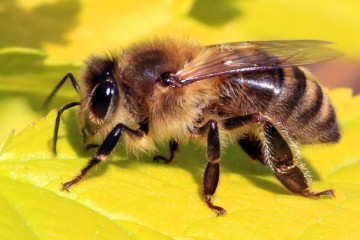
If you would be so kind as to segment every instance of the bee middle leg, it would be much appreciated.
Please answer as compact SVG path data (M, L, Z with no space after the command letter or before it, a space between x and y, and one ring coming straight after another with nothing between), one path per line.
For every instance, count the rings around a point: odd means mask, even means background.
M140 138L144 136L143 132L138 130L134 130L128 127L123 124L117 124L107 136L103 142L98 149L96 155L89 160L86 166L82 168L79 174L71 180L62 184L61 190L67 190L73 185L79 182L88 172L92 168L99 163L105 161L114 149L118 142L121 136L123 131L132 136Z
M173 139L170 139L169 144L170 154L169 158L167 158L161 155L157 155L153 157L153 161L156 162L160 162L158 161L163 160L166 164L170 164L173 160L175 156L175 152L178 151L179 147L178 143Z
M229 118L224 121L224 127L229 130L243 126L247 124L262 123L262 130L264 133L265 140L262 142L250 135L246 135L239 139L238 140L239 144L243 147L244 151L249 154L252 158L256 159L263 163L269 165L280 182L288 189L292 192L298 194L311 198L316 198L322 195L334 195L333 190L330 189L319 192L310 192L308 182L302 170L294 163L293 154L289 145L280 133L270 121L259 113L253 114Z
M211 197L215 192L218 184L220 172L219 168L220 154L220 144L219 133L217 124L219 124L214 120L209 120L205 125L201 127L197 130L196 134L203 135L207 134L207 158L208 162L204 173L203 182L203 196L206 203L208 207L216 212L218 216L223 215L227 212L225 209L219 206L214 205L212 202Z

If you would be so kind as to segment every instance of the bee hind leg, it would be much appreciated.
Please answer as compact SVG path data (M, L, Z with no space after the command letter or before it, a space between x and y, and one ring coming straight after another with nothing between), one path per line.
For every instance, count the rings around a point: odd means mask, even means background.
M175 152L178 151L179 147L177 142L174 139L170 139L169 144L170 154L169 158L167 158L161 155L157 155L153 157L153 161L155 162L159 162L161 160L165 162L166 164L170 164L173 160L175 156Z
M266 120L263 126L264 134L267 144L265 144L265 149L268 153L267 162L272 168L274 170L274 174L283 185L292 192L310 198L317 198L323 195L329 195L334 196L334 192L330 189L318 192L311 192L309 189L308 181L305 176L304 172L295 164L294 165L293 154L289 145L282 136L276 128L270 122Z
M228 118L223 123L225 129L230 130L235 129L248 124L261 123L263 133L265 139L261 141L250 135L246 135L239 139L238 142L243 148L245 152L255 159L270 166L274 172L275 175L282 184L293 193L299 194L309 198L317 198L323 195L327 195L334 196L334 192L330 189L318 192L311 192L309 189L308 181L305 176L304 173L294 162L293 154L289 145L287 142L275 127L266 117L259 113L252 114Z

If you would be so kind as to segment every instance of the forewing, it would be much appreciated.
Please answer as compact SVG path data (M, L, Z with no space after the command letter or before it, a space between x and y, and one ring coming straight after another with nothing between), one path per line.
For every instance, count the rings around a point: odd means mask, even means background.
M243 42L226 43L222 44L205 46L202 52L179 72L176 75L182 85L203 79L229 74L235 74L240 72L271 69L282 67L299 66L317 63L333 59L341 56L341 53L328 47L330 42L315 40L296 40L294 41L265 41Z

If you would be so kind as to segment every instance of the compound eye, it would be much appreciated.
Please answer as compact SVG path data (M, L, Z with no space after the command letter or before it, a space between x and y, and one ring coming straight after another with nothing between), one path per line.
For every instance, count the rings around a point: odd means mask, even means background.
M119 97L119 92L117 87L116 84L111 81L105 81L97 84L94 89L92 93L90 104L90 109L96 118L103 119L105 118L110 108L112 102L116 104Z

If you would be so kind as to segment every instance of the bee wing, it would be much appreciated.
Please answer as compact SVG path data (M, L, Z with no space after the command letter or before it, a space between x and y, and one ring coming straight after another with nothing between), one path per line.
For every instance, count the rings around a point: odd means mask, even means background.
M307 65L317 63L333 59L342 55L341 53L326 46L332 43L331 42L316 40L302 40L288 41L262 41L226 43L222 44L205 46L201 53L180 71L175 75L179 80L181 85L183 85L203 79L249 71L275 69L273 68Z

